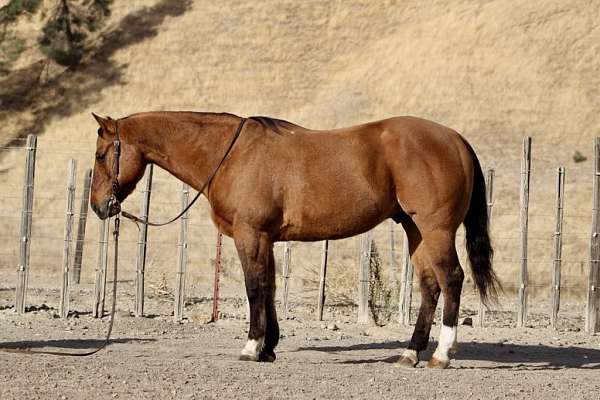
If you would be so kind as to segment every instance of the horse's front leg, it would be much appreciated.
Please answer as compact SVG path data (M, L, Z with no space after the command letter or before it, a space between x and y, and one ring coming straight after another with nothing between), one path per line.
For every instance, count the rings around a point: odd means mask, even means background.
M250 306L250 326L247 343L241 352L240 359L250 361L275 361L274 349L277 343L279 335L273 300L275 288L275 268L273 264L273 245L267 234L254 229L248 225L239 224L234 227L233 236L244 273L246 290Z

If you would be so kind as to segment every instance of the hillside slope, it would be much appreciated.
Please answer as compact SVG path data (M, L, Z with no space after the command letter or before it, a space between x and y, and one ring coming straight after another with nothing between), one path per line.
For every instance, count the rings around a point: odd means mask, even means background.
M545 174L534 187L532 210L550 213L554 183L551 168L561 163L576 171L567 176L571 181L569 206L574 213L589 215L589 170L593 137L600 134L600 4L597 0L487 1L448 0L427 2L415 1L261 1L235 2L146 0L118 1L104 34L98 40L95 54L75 72L52 70L45 85L37 89L19 84L36 71L34 63L3 83L0 95L4 111L0 132L1 143L20 144L27 133L39 134L37 185L36 213L62 213L67 158L77 157L80 171L92 163L96 126L90 112L119 117L146 110L184 110L227 111L242 115L271 115L314 128L338 127L396 115L415 115L432 119L459 130L473 143L484 165L496 167L498 175L498 210L511 214L518 200L518 164L522 135L534 136L534 167ZM6 209L18 210L23 152L3 151L0 158L0 187L18 195L4 199ZM516 218L498 216L493 224L505 230L517 231ZM573 232L583 236L590 226L587 220L573 221ZM61 236L61 219L38 228ZM577 242L566 247L580 258L586 242ZM589 160L575 166L571 157L579 149ZM18 231L18 219L3 228L12 235ZM514 245L498 244L514 257ZM507 277L516 272L516 264L506 270ZM547 248L542 246L537 253L547 255Z
M112 70L95 76L84 69L94 69L93 63L64 80L88 79L76 93L86 102L65 116L56 110L58 126L47 122L34 133L66 134L66 139L84 121L88 130L94 126L87 116L90 109L118 116L142 110L169 109L227 110L243 114L267 114L286 118L314 127L333 127L400 114L414 114L438 120L470 135L518 137L526 133L574 146L586 144L598 131L600 28L600 3L592 0L527 2L491 1L437 1L425 6L419 1L315 1L305 2L281 1L217 3L205 1L116 1L104 48ZM1 137L10 135L3 126ZM97 93L84 93L86 86ZM76 120L81 112L86 119Z

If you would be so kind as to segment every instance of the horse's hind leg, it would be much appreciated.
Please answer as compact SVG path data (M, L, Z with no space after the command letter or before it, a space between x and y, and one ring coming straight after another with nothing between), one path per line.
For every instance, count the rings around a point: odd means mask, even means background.
M241 353L240 359L252 361L274 361L275 357L273 350L278 341L278 329L276 323L276 317L274 313L273 296L275 290L274 265L270 265L273 259L272 252L273 245L267 234L256 230L246 225L236 225L234 229L234 239L244 273L246 290L250 306L250 326L247 342ZM275 326L271 323L275 318ZM274 326L276 329L276 339Z
M421 303L417 320L411 339L407 348L402 355L399 361L401 366L412 367L416 366L419 360L419 352L426 350L428 345L431 327L440 292L440 289L434 276L428 269L417 275L420 281L421 299Z
M457 339L457 326L461 292L464 278L464 274L459 262L455 246L455 233L447 231L435 231L424 236L425 245L432 263L432 269L442 290L444 300L443 319L437 348L428 364L428 367L439 368L445 368L449 366L449 351L456 349Z
M413 333L407 349L403 353L398 363L404 367L412 367L416 366L419 360L418 353L426 349L429 341L430 331L440 292L440 288L435 275L433 271L430 267L429 258L427 253L419 231L411 220L404 220L403 225L407 233L410 247L411 259L419 282L421 294L421 302L418 316Z

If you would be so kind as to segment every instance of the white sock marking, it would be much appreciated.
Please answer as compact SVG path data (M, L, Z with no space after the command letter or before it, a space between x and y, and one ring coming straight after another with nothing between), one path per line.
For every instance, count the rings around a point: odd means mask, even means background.
M444 361L448 361L448 352L456 346L457 336L457 326L448 327L442 324L440 332L438 345L433 355L433 357L439 360Z
M257 340L252 339L248 340L245 346L242 350L241 353L242 355L251 357L255 359L258 359L259 354L262 350L264 346L264 337L262 337Z

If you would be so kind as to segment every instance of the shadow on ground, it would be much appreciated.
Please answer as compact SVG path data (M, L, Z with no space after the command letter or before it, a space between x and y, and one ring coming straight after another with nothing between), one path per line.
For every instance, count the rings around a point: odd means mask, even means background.
M555 347L543 345L506 344L487 343L460 343L459 352L451 358L461 361L477 361L500 364L492 366L487 365L479 366L456 366L460 369L468 368L487 369L559 369L568 368L591 369L600 369L600 350L578 347ZM358 355L352 355L353 358L337 361L342 364L396 363L399 359L401 351L407 346L407 342L392 341L388 342L361 344L346 346L310 346L298 348L294 351L317 351L341 355L345 352L354 352L378 350L390 350L390 356L384 357L371 357L363 358ZM421 355L422 360L427 360L431 357L432 351L428 350ZM432 343L429 348L434 349L437 343Z
M42 83L42 77L48 65L43 60L13 73L0 84L0 122L10 116L20 118L17 131L0 132L0 140L11 145L16 145L15 139L24 137L29 134L41 134L47 123L56 117L64 117L81 111L100 99L100 93L106 87L124 84L123 73L128 65L118 65L111 58L116 51L156 36L159 32L160 25L169 17L179 16L191 9L193 2L189 0L177 1L163 0L154 5L124 17L115 28L102 35L96 48L91 51L92 55L74 70L68 69ZM23 112L23 118L18 116Z
M72 349L92 349L98 347L104 343L104 339L57 339L55 340L36 340L28 341L6 342L0 342L0 349L30 349L49 348ZM155 339L123 338L109 340L111 344L117 344L138 342L142 343L155 341Z

